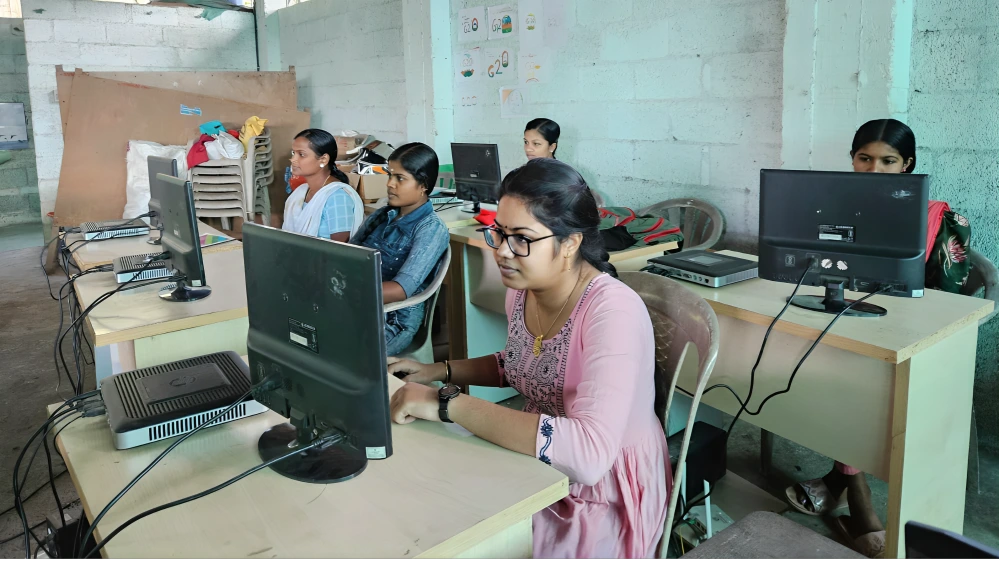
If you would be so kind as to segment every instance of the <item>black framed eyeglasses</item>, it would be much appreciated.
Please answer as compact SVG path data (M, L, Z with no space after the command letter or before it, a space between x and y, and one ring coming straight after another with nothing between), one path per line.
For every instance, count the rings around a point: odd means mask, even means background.
M499 249L501 244L505 240L510 250L515 256L522 257L528 257L530 254L530 244L541 241L556 236L554 234L535 239L531 239L521 234L511 234L509 235L494 227L477 228L477 232L483 233L486 244L493 249Z

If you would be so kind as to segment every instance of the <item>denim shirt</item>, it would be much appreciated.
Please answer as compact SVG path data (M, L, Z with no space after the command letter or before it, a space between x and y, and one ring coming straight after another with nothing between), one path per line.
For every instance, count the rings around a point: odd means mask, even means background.
M408 298L426 289L449 242L449 234L446 226L436 214L431 203L427 202L406 216L400 217L398 209L386 206L376 211L366 219L355 236L351 239L351 243L381 251L382 282L393 281L400 285ZM399 353L407 347L422 323L424 315L424 303L386 314L386 351L391 355Z

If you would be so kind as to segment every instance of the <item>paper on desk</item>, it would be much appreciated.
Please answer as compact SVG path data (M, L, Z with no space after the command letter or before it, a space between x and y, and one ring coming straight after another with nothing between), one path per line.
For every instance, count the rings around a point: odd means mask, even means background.
M234 238L223 235L205 234L200 235L200 246L203 248L215 245L234 240Z

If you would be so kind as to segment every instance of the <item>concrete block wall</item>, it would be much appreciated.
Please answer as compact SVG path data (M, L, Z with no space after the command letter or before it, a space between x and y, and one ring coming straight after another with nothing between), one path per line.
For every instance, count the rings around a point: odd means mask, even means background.
M199 17L203 9L180 7L157 7L87 0L22 0L30 93L34 129L41 212L45 214L54 209L63 150L61 119L56 92L55 69L57 65L91 71L257 70L254 14L242 12L227 12L211 21Z
M32 143L28 149L11 151L12 160L0 165L0 227L16 224L36 223L41 221L38 192L38 181L36 172L34 147ZM31 107L29 96L27 65L22 19L0 18L0 102L24 103L25 114L29 121L28 132L30 141L33 132L30 125Z
M999 113L999 75L996 62L999 58L999 4L990 0L916 0L913 36L909 122L917 138L917 172L931 174L931 198L948 202L956 210L970 219L972 227L972 246L999 265ZM994 450L999 450L999 319L995 319L980 330L975 395L976 414L981 443Z
M325 129L335 134L346 129L375 135L381 140L397 145L406 142L407 102L403 39L403 4L401 0L310 0L277 11L280 28L280 54L282 67L295 66L298 81L299 106L312 112L312 126Z
M454 91L455 141L498 143L504 172L525 162L522 146L523 127L531 117L550 117L563 129L557 157L575 166L611 203L637 208L669 198L695 196L719 206L728 222L725 244L737 248L754 248L758 227L759 169L781 166L782 57L785 29L784 0L703 0L696 2L667 2L660 0L580 0L568 3L568 44L554 53L552 82L533 86L528 95L528 115L522 118L500 119L498 87L517 83L515 72L502 82L488 80ZM471 47L520 49L517 38L459 45L455 26L460 8L496 3L482 0L452 0L453 60L462 61L462 51ZM477 102L473 107L462 99L475 95Z

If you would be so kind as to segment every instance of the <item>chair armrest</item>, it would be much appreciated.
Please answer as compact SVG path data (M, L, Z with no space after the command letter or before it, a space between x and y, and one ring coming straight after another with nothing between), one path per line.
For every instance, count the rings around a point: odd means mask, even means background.
M384 312L391 312L419 304L427 300L432 297L436 290L436 287L432 287L404 300L386 304L384 306Z

